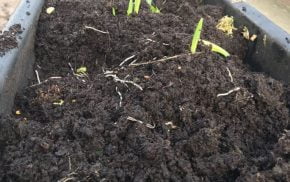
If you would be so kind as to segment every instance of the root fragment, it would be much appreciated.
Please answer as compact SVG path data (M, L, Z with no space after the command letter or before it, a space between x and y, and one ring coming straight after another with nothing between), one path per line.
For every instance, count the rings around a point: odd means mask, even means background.
M153 129L155 128L155 125L152 125L148 123L146 124L142 121L129 116L128 118L127 116L127 120L139 123L140 124L144 125L148 128Z
M127 62L137 56L135 55L133 55L127 58L122 62L121 62L119 66L122 66Z
M222 93L217 95L217 97L227 96L234 92L236 92L240 90L242 88L239 87L237 87L231 90L226 93Z
M235 81L233 79L233 78L232 74L229 68L227 66L226 68L228 72L228 74L230 78L231 82Z
M121 93L118 88L119 87L116 87L116 91L118 94L120 98L119 107L122 107L122 102L123 98Z
M85 29L90 29L103 34L109 34L109 32L108 31L104 31L97 29L93 27L87 26L85 26Z
M132 81L124 80L120 79L117 75L113 74L105 74L105 77L112 77L113 78L115 82L119 82L126 85L127 83L130 84L131 84L136 87L140 90L143 91L143 88L139 85L136 83Z
M188 55L191 55L189 54L179 54L181 55L177 55L170 57L166 57L158 60L145 62L143 63L138 63L130 64L130 66L138 66L152 64L159 63L167 61L172 60Z

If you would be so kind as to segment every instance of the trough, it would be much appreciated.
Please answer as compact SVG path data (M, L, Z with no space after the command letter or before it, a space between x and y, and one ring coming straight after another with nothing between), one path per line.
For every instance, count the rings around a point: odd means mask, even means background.
M271 76L276 79L282 80L286 83L290 83L290 38L288 33L275 24L246 2L242 2L229 0L205 0L204 3L213 4L219 4L225 7L225 14L233 15L237 24L247 26L251 33L255 33L258 37L255 42L249 42L249 49L245 61L252 66L253 71L263 72ZM34 42L38 19L40 13L45 0L22 0L15 12L11 17L4 30L8 30L11 25L20 24L23 31L17 39L18 43L18 47L6 52L4 56L0 57L0 114L6 114L10 112L14 102L15 95L25 87L33 74L34 52Z

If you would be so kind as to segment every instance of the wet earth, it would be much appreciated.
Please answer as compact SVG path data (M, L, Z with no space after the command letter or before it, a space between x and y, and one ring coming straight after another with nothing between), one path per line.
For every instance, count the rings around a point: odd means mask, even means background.
M128 17L126 14L128 1L87 0L83 1L69 0L63 1L47 0L40 18L36 41L36 62L35 69L39 71L40 84L35 80L31 80L31 85L16 97L13 114L0 118L0 181L157 181L290 181L290 144L289 103L290 93L284 84L260 73L255 73L242 61L247 52L247 41L241 36L241 26L230 36L216 29L217 21L224 16L222 7L199 4L195 1L157 1L161 14L151 13L147 5L143 2L140 14ZM192 34L197 23L202 16L205 20L201 38L216 43L232 54L228 59L199 44L196 55L189 53ZM49 7L55 7L55 11L50 15L44 11ZM77 73L79 67L86 67L87 71L83 74ZM116 8L116 16L112 16L112 7Z

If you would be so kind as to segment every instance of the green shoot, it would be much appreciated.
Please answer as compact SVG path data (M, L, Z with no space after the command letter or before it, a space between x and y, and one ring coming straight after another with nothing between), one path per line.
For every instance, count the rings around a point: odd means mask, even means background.
M150 7L150 11L153 13L160 13L160 11L157 6L152 5L152 0L146 0L147 3Z
M202 43L207 46L211 46L211 50L214 52L216 52L224 56L225 57L231 56L230 55L226 50L215 44L211 42L204 40L202 40Z
M160 13L160 11L157 6L155 6L151 5L150 7L150 11L153 13Z
M152 1L154 0L146 0L147 4L152 5Z
M77 70L77 74L86 74L87 70L87 68L83 66L83 67L78 68Z
M137 15L139 12L141 4L141 0L135 0L134 7L134 11Z
M203 25L203 18L201 18L197 26L193 35L191 47L191 53L194 54L196 53L197 46L200 39L200 37Z
M115 7L112 7L112 12L113 16L116 16L116 11Z
M130 0L129 3L127 11L127 16L130 16L133 12L134 4L133 0Z

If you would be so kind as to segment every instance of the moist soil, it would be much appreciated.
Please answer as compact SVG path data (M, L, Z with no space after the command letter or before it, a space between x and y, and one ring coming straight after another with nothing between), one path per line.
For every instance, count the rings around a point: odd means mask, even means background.
M0 32L0 57L5 55L5 51L6 52L12 49L17 47L18 45L17 40L17 36L23 32L20 24L16 24L12 26L11 26L8 31L6 31Z
M40 17L36 41L36 66L42 82L29 87L16 98L13 114L1 118L0 126L0 165L0 181L290 181L290 139L289 112L287 106L287 93L283 84L262 74L251 72L247 65L242 61L247 52L247 42L240 34L241 29L236 30L233 36L229 36L215 28L218 20L225 15L221 7L198 4L194 1L158 1L157 5L161 10L161 14L151 14L144 3L139 15L126 16L127 1L123 0L115 2L104 0L95 1L91 0L81 1L70 0L62 1L48 0ZM232 57L226 59L200 45L197 54L192 55L188 52L194 28L201 17L205 18L202 38L214 42L230 52ZM80 66L86 66L88 70L86 75L73 74ZM54 6L56 11L49 15L45 13L45 8ZM121 62L132 55L136 56L120 67ZM86 29L85 26L90 26L107 33ZM112 5L117 9L117 16L112 16ZM218 94L226 93L234 89L232 93L218 98ZM166 56L174 59L163 61L158 61ZM137 64L155 61L142 65ZM32 79L32 84L38 82Z

